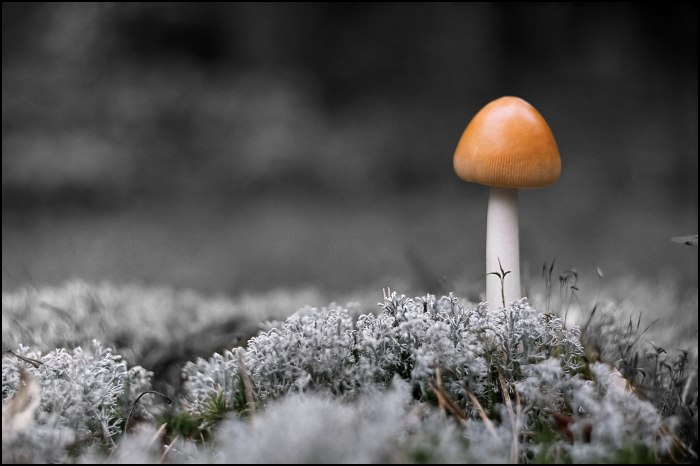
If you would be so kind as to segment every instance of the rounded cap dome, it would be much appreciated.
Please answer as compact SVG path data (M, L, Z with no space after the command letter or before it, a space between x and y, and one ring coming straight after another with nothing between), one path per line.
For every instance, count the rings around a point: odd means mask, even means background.
M520 98L508 96L490 102L477 113L466 128L457 146L453 161L455 171L462 180L503 188L534 188L550 185L559 179L561 171L561 163L558 148L550 128L542 116L532 105Z

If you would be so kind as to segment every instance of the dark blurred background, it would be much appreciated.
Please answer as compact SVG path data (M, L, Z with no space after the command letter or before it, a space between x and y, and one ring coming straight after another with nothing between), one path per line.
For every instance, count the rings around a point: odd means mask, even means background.
M229 294L311 286L331 295L387 286L414 293L451 289L474 297L484 289L486 187L462 183L452 171L452 153L469 119L486 103L504 95L517 95L531 102L548 120L560 147L564 173L556 186L521 193L521 251L526 287L535 287L545 260L595 278L597 266L609 277L671 278L685 287L697 287L697 250L671 242L670 237L698 233L698 145L697 2L647 4L176 4L2 3L2 224L3 286L58 284L70 278L163 284Z

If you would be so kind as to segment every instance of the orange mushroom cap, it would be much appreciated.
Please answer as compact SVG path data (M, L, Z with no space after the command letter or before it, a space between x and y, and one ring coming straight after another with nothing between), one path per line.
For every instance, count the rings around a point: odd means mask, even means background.
M561 171L561 161L557 145L550 128L540 113L526 101L517 97L506 96L490 102L477 113L466 128L456 148L453 161L455 171L462 180L503 188L534 188L550 185L559 179Z

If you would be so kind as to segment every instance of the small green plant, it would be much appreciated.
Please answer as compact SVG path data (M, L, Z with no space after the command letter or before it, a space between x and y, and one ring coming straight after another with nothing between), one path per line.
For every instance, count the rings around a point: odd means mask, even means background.
M501 298L502 308L504 309L506 308L505 295L505 277L512 271L504 271L499 258L498 257L498 262L500 271L487 273L487 275L494 275L498 277L500 281L501 287Z
M581 302L578 295L579 291L578 282L578 272L573 269L568 269L559 274L558 279L559 283L558 304L558 308L553 310L552 301L552 296L554 292L553 282L555 259L550 263L544 262L541 275L544 283L545 291L545 312L563 316L564 322L567 323L570 309L575 300L580 307ZM602 272L598 269L599 278L602 278Z
M546 302L545 309L545 313L552 313L550 305L552 288L552 277L555 261L557 259L553 259L549 265L546 261L543 265L542 272L542 278L544 282L545 286L545 296Z
M203 411L203 420L204 418L203 426L206 428L216 424L223 419L225 415L233 410L233 402L226 396L222 390L219 390L206 404Z

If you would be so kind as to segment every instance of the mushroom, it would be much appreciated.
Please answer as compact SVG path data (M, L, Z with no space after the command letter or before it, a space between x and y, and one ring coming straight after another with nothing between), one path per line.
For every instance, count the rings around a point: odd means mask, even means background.
M496 310L495 302L504 305L521 297L519 261L518 216L517 206L519 189L544 187L557 181L560 177L561 163L558 148L550 128L540 113L526 101L517 97L507 96L490 102L475 115L464 131L455 151L453 162L455 172L463 180L490 186L487 217L486 252L486 301Z

